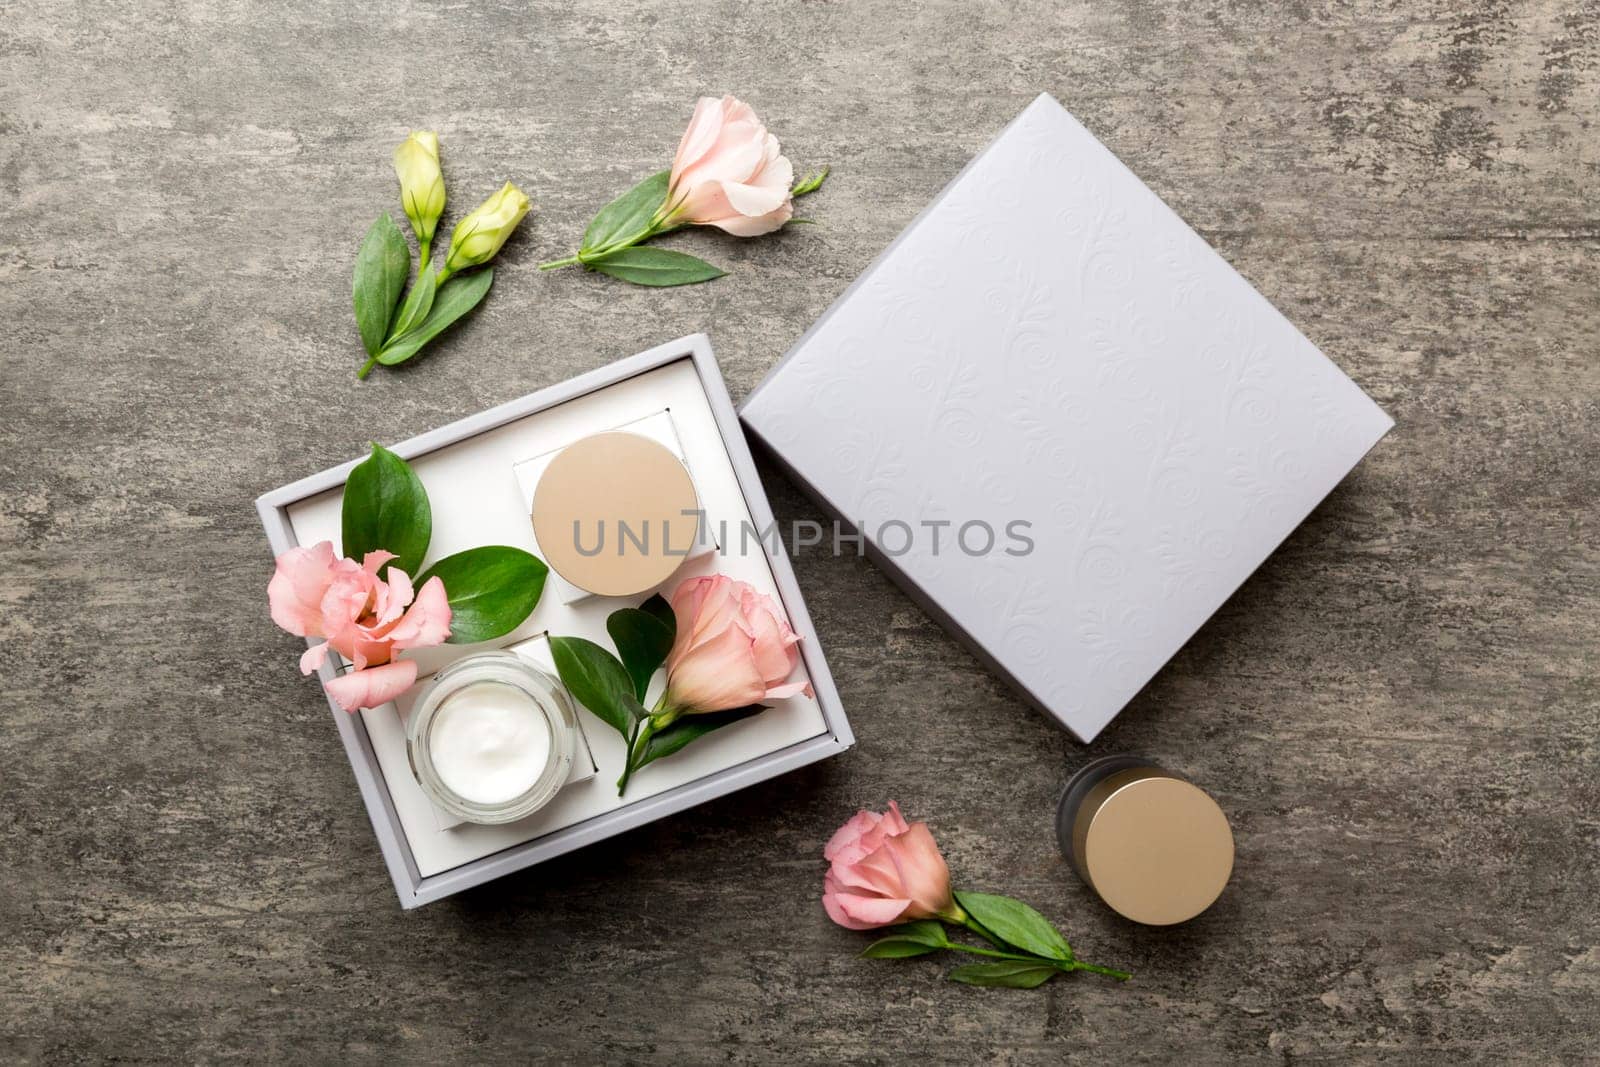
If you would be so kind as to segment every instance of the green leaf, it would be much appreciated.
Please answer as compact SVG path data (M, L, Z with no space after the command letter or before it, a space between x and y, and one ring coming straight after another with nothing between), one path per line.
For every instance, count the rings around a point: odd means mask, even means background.
M940 948L949 947L950 941L943 925L936 920L915 920L891 927L894 936L916 941L920 943Z
M640 701L644 700L651 679L662 664L671 650L674 638L674 629L664 625L658 617L638 608L624 608L612 613L607 620L606 627L619 653L623 664L633 683L635 694Z
M657 592L640 605L640 609L658 619L676 634L676 619L674 611L668 601Z
M915 957L941 951L940 946L928 944L924 942L897 936L891 936L875 941L860 953L861 958L889 959Z
M632 682L622 665L611 653L593 642L578 637L551 637L549 642L560 679L572 696L626 739L639 715L638 701L634 698Z
M693 741L713 731L750 717L767 709L764 705L755 704L725 711L687 715L659 732L650 735L636 764L636 769L656 760L672 755Z
M932 920L917 920L889 928L889 936L872 943L861 955L867 958L902 958L921 955L952 947L942 923Z
M406 361L458 319L474 308L486 295L493 283L493 269L485 268L471 273L452 277L438 288L428 315L416 328L386 345L376 356L379 363L392 366Z
M381 549L389 551L397 557L379 571L382 575L391 565L415 576L425 556L431 537L431 508L426 491L409 465L399 456L374 443L371 454L353 469L344 487L341 520L341 545L344 556L359 560L368 552Z
M805 196L819 189L830 174L831 167L825 165L820 172L803 179L793 187L790 194L793 199Z
M425 319L433 304L437 288L437 274L425 263L396 316L388 341L393 341L421 324Z
M641 246L624 248L594 260L586 261L586 265L592 269L627 282L651 287L668 287L705 282L723 276L726 272L691 255L666 249Z
M442 580L452 613L450 642L471 643L490 640L510 632L523 622L537 605L544 587L548 568L539 558L521 549L502 545L489 545L466 550L437 561L416 582L418 589L430 578L438 576Z
M665 170L649 176L602 208L589 225L584 234L581 251L586 254L605 250L622 241L641 238L647 231L654 213L665 202L671 173Z
M1066 940L1045 917L1026 904L1005 896L959 891L954 894L958 904L984 927L1010 945L1038 956L1068 961L1074 957Z
M947 977L951 980L977 986L1001 987L1031 989L1043 984L1059 973L1058 969L1046 963L1032 963L1021 961L999 961L1001 962L964 965L951 971Z
M389 215L385 213L374 222L367 232L360 248L353 272L352 297L355 316L364 347L369 355L376 355L382 346L398 300L410 270L410 251L405 239Z

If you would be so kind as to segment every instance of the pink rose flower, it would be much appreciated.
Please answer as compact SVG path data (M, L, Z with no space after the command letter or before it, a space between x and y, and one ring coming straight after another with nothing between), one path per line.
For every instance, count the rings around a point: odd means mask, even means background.
M377 573L395 555L385 551L368 552L361 562L335 556L330 541L322 541L310 547L293 548L279 556L268 590L272 620L285 630L299 636L327 639L304 652L299 663L304 675L317 671L331 647L351 663L354 670L327 683L326 692L346 711L379 706L401 694L415 682L418 666L411 660L394 660L394 653L404 649L436 646L448 639L451 613L442 581L435 576L414 592L409 575L391 566L385 581Z
M665 707L676 713L710 712L741 707L802 692L811 695L809 682L785 682L799 660L795 645L801 640L784 620L773 600L745 583L720 575L685 579L671 599L677 628L674 644L666 662L667 680Z
M793 164L782 154L777 138L770 134L750 107L729 94L720 100L701 97L677 150L671 172L668 195L661 217L668 226L686 224L711 225L737 236L754 236L780 229L792 216Z
M893 800L884 814L860 811L837 830L824 849L824 857L831 865L824 879L823 905L830 918L841 926L859 931L918 919L942 918L959 922L964 915L954 902L948 868L925 823L907 824Z

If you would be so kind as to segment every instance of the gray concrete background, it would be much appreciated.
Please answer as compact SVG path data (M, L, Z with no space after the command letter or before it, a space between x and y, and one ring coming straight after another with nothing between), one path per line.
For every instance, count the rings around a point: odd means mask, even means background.
M1599 547L1594 533L1600 380L1600 8L1590 0L1425 2L717 3L11 2L0 14L0 644L7 664L0 750L0 1054L9 1059L681 1062L1327 1060L1593 1062L1600 1023ZM1087 752L1023 707L865 562L803 555L796 568L861 741L853 753L415 914L399 912L321 697L293 668L299 645L266 617L267 549L249 502L259 491L686 332L710 332L736 399L748 391L811 321L976 150L1041 89L1053 92L1400 421L1397 429ZM974 990L942 981L941 963L858 961L863 938L829 925L819 907L822 842L853 809L892 798L930 822L964 883L1025 896L1061 924L1086 957L1137 971L1134 983L1064 980L1036 992ZM801 169L831 162L836 176L805 208L818 225L747 243L701 233L678 240L734 272L696 289L652 292L533 264L568 251L598 204L668 159L696 95L724 90L751 100ZM479 315L415 366L360 383L347 277L358 238L378 210L397 208L387 155L411 125L440 131L455 216L510 177L538 204ZM1049 805L1068 772L1091 754L1118 750L1154 755L1216 791L1239 835L1236 881L1212 913L1175 931L1134 929L1095 904L1056 856ZM767 469L781 518L819 513Z

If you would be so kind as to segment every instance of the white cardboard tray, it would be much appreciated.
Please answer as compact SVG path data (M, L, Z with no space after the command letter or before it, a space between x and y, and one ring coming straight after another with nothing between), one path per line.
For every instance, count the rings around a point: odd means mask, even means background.
M625 798L615 797L623 754L623 740L586 711L579 711L599 773L565 788L551 804L527 820L505 826L464 825L442 830L429 809L392 793L373 743L373 729L392 729L399 713L390 705L352 716L328 704L353 768L402 907L413 908L845 750L854 741L788 560L769 551L770 538L729 538L722 552L690 560L662 588L667 593L686 575L719 571L775 596L802 640L798 673L810 681L816 695L791 697L635 774ZM669 409L709 522L766 529L774 522L707 338L695 334L400 443L392 449L410 462L430 494L434 526L428 561L477 545L499 542L534 550L531 525L513 466L589 435ZM359 458L262 495L256 503L274 553L325 539L338 543L342 485ZM418 650L413 654L424 676L472 650L517 644L543 633L584 636L610 647L603 625L611 610L643 599L588 598L566 605L549 583L537 609L517 630L492 643ZM335 670L332 656L322 670L325 681Z

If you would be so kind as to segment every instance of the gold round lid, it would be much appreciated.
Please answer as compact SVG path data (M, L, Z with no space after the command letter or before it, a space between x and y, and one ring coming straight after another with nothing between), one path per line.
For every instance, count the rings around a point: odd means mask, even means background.
M1083 838L1083 865L1090 884L1109 906L1129 919L1151 926L1181 923L1203 912L1217 899L1230 878L1234 856L1234 840L1225 814L1208 794L1188 782L1165 775L1139 776L1113 789L1096 807Z
M686 558L696 541L699 523L697 494L685 465L669 450L655 441L631 432L607 432L579 440L558 453L541 476L534 493L532 513L534 532L546 562L567 581L591 593L607 596L630 596L647 590L666 580Z

